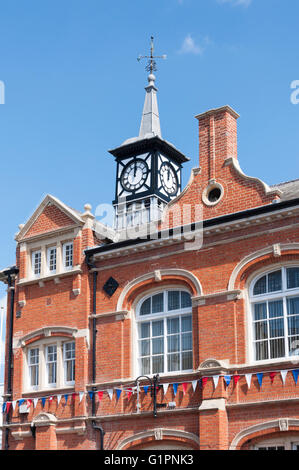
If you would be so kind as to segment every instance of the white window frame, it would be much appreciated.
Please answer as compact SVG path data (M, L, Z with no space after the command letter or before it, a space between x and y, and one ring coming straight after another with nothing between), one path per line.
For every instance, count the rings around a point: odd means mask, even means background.
M284 265L277 265L271 266L268 270L261 272L250 281L248 292L250 320L249 337L249 345L250 362L257 364L278 362L295 359L299 359L299 355L290 355L289 352L288 340L289 336L288 331L288 323L287 300L288 298L299 297L299 288L287 288L287 269L292 268L299 268L299 264L286 264ZM284 340L285 355L277 358L260 359L256 359L254 325L254 304L259 303L269 302L282 299L283 305ZM256 282L263 277L280 270L282 274L282 289L274 292L253 295L253 292ZM270 338L268 330L267 345L268 343L268 354L269 352L269 346ZM268 323L269 319L267 314L267 328L268 329Z
M296 450L296 446L299 446L299 436L295 435L291 436L290 435L283 438L276 438L270 439L272 438L262 441L258 442L257 444L252 447L252 450L258 450L262 448L272 447L284 447L284 450Z
M45 351L46 375L46 381L47 387L56 388L57 384L57 344L56 343L54 344L50 344L46 346ZM50 375L49 373L49 369L50 365L53 365L55 369L55 378L56 380L53 382L49 380ZM55 352L50 353L48 349L52 347L56 348L55 349ZM56 358L55 360L51 358L50 360L49 356L50 354L54 355L55 353Z
M37 278L41 276L42 268L42 251L40 250L36 250L31 252L31 268L32 276L35 278ZM38 253L39 257L39 262L38 260L39 268L39 272L37 273L35 273L36 263L35 257Z
M186 289L178 286L176 287L165 287L165 289L151 292L144 296L137 302L135 310L136 313L135 318L136 319L134 336L133 340L136 345L134 367L135 371L138 376L142 374L141 358L139 344L141 341L139 327L142 323L146 323L158 320L163 320L164 324L164 330L163 334L164 340L164 350L163 354L164 358L164 372L158 372L160 376L176 375L183 373L189 373L193 371L193 339L192 316L192 303L189 307L172 310L168 310L168 292L175 291L185 292L190 295L192 294ZM181 340L182 331L181 328L181 318L185 316L191 316L191 331L185 333L191 333L191 349L185 352L191 351L192 357L192 369L180 369L173 371L168 371L167 364L168 353L167 348L167 339L169 335L167 331L167 319L180 317L180 328L178 334ZM140 315L141 304L149 298L162 293L164 294L163 312ZM180 361L181 363L182 350L182 346L180 341L180 349L177 354L180 354ZM152 375L157 372L152 372L152 365L151 367L151 372L145 375ZM152 364L152 358L153 356L150 350L150 363ZM150 337L150 344L152 338Z
M26 348L24 358L23 370L24 376L24 393L35 391L45 391L53 389L61 389L73 387L76 380L67 382L65 373L66 375L64 356L64 344L70 343L74 343L75 347L74 360L76 365L76 343L74 339L63 337L56 337L54 338L45 338L30 344L30 347ZM56 383L49 383L48 366L49 363L48 358L48 346L56 346ZM38 384L34 386L31 386L30 350L38 349L39 353L38 372Z
M73 269L73 260L74 256L73 249L74 249L73 242L67 242L63 244L63 269L65 270L69 270ZM71 261L72 261L70 266L67 266L67 248L71 246L72 247L71 256Z
M47 270L49 274L55 274L57 270L57 246L52 246L47 248ZM55 255L54 254L55 263L55 268L53 269L51 269L51 253L54 249Z
M40 372L40 351L39 347L34 346L36 347L30 347L28 350L27 363L28 361L28 381L29 385L32 390L38 390L40 383L40 376L39 378ZM37 351L37 357L38 361L36 362L31 362L31 351ZM35 382L38 382L33 385L31 384L32 380L31 380L33 373L33 368L35 368L35 373L34 371L35 377Z
M68 362L71 362L72 374L75 378L75 349L71 351L74 353L73 357L69 358L66 358L66 345L70 344L74 344L75 346L75 342L73 341L68 341L63 344L63 354L64 374L64 380L67 385L72 385L76 382L75 381L74 379L70 381L67 380L67 368Z

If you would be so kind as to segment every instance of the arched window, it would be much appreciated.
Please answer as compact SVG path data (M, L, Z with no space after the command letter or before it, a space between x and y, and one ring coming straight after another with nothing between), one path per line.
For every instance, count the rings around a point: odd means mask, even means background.
M253 338L254 360L258 361L297 356L299 355L299 267L284 267L261 275L252 282L250 292L252 312Z
M186 291L171 289L148 296L142 299L137 306L137 313L136 317L137 321L138 349L138 370L140 375L146 375L179 371L185 371L192 370L193 365L192 356L192 306L190 293Z

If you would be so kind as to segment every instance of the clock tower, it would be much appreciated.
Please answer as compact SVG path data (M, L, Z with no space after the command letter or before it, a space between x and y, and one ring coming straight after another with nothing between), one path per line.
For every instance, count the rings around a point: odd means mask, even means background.
M116 185L114 205L115 209L115 229L120 230L138 225L146 224L160 219L164 207L181 192L181 174L182 164L190 160L171 144L162 138L157 100L157 89L155 85L155 77L153 73L156 69L153 53L153 37L151 47L151 54L148 58L148 64L146 68L149 72L148 79L148 84L145 88L146 92L140 128L138 137L128 139L121 146L109 151L115 157L117 166L116 171Z

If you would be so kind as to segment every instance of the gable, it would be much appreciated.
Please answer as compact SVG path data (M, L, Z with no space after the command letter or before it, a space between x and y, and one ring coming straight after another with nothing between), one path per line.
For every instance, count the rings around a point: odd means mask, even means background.
M74 221L68 216L60 209L52 203L48 203L48 204L43 211L38 217L25 234L25 238L40 234L46 232L53 231L62 228L74 225Z

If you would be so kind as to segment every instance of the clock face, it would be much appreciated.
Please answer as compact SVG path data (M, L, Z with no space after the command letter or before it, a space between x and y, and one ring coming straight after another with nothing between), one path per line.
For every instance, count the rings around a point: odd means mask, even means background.
M176 173L174 169L170 163L166 162L165 162L161 165L160 170L160 176L162 185L165 191L170 195L174 195L177 193L178 189L178 182Z
M131 192L137 190L142 187L146 180L148 175L148 170L149 172L148 166L146 162L140 159L134 159L126 165L122 172L121 177L121 183L124 189Z

